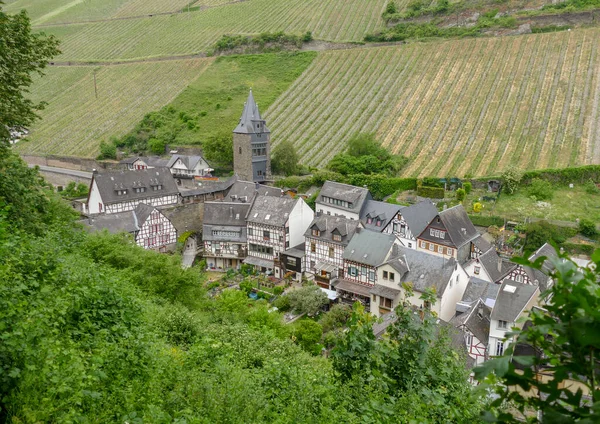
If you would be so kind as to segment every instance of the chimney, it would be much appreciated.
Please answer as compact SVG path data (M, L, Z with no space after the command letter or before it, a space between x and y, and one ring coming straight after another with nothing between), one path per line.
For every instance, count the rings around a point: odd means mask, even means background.
M98 173L97 169L94 168L92 171L93 176L94 175L97 175Z
M361 232L362 228L359 226L357 226L355 232L356 234L357 232L357 234Z
M501 272L502 270L502 259L499 255L498 257L498 264L497 262L498 271Z

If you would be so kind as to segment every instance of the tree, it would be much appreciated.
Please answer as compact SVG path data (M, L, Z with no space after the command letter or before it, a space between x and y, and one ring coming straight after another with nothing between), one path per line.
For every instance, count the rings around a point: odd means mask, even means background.
M110 142L101 141L99 148L100 149L100 153L97 157L98 160L109 159L116 159L117 155L116 145L114 143Z
M288 141L284 141L275 148L273 152L271 164L273 173L281 175L284 174L287 176L294 175L298 172L298 166L299 158L295 149L292 143Z
M305 313L309 315L314 315L329 301L327 296L317 285L310 285L290 292L288 295L289 296L291 309L300 314Z
M15 15L8 15L1 10L2 2L0 0L0 65L0 117L0 144L6 144L10 137L10 129L27 127L37 119L36 111L43 109L45 102L35 103L26 96L31 85L33 74L41 74L50 59L59 53L58 47L58 41L55 37L32 33L29 19L25 10Z
M539 422L535 412L541 414L542 422L567 423L589 423L600 422L600 411L597 407L600 397L600 362L598 356L600 348L600 284L600 250L596 250L592 256L593 265L581 269L564 254L552 260L556 270L552 273L554 285L541 296L549 301L543 308L535 308L528 314L528 325L507 335L514 341L505 351L503 356L487 362L475 370L476 377L495 391L496 398L485 413L485 421L506 423ZM523 258L513 260L518 263L540 269L547 258L541 257L533 263ZM553 377L548 379L540 378L540 372ZM590 401L584 399L583 395L589 395Z
M327 332L343 326L345 325L350 318L352 314L352 309L348 305L339 303L336 304L321 318L320 323L323 329L323 332Z
M596 228L596 224L592 221L584 218L580 220L578 226L579 232L583 235L588 237L592 237L597 236L598 232Z
M384 14L384 18L385 16L386 15L390 15L394 14L398 12L398 9L396 3L392 0L387 3L386 8Z
M547 181L537 178L532 180L528 190L528 194L536 200L550 200L553 196L553 188L551 183Z
M472 183L470 182L466 182L463 184L463 188L468 196L468 193L469 195L472 189Z
M233 143L231 135L221 135L210 137L203 142L202 148L207 160L225 167L231 168L233 165Z
M521 170L513 166L509 166L502 174L502 181L505 193L510 194L514 194L516 191L521 181L523 174Z
M460 188L456 190L456 199L460 202L464 201L466 194L466 193L465 189Z
M296 325L292 333L292 336L299 345L308 352L315 354L319 353L318 344L321 339L323 332L321 325L313 320L307 319L301 319Z

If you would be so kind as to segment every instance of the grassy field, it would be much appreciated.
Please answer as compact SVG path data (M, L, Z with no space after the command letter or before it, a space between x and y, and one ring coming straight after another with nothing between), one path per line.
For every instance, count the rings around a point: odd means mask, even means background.
M32 91L34 99L48 102L46 109L39 114L43 118L32 129L31 135L17 145L18 151L22 153L67 155L72 156L93 157L97 154L100 142L112 136L122 135L128 131L148 112L158 109L172 101L180 92L205 71L213 60L209 59L121 65L104 67L60 67L47 69L47 75L37 81ZM96 73L98 96L96 100L94 89L94 71Z
M173 15L72 25L66 31L64 26L42 27L45 32L57 35L62 41L61 49L64 53L55 60L113 60L189 54L205 51L208 47L224 34L257 33L268 31L282 31L299 34L311 30L315 38L336 41L361 41L365 34L383 26L381 14L387 0L282 0L275 2L271 0L250 0L245 2L225 5L198 11Z
M379 139L393 152L410 157L411 162L403 174L415 176L438 175L495 175L510 164L529 169L600 163L600 60L597 41L600 36L598 28L560 33L496 38L456 40L424 44L416 43L403 46L323 52L300 78L269 109L266 115L273 134L274 145L286 140L293 141L305 164L322 167L338 152L343 150L348 139L357 132L376 132Z

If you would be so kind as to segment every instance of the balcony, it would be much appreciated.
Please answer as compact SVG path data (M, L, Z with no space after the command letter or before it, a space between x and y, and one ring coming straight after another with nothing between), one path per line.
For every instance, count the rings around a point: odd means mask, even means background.
M246 251L239 249L241 250L234 251L218 249L213 250L215 251L209 250L205 251L205 256L210 257L216 257L236 259L243 259L247 256Z

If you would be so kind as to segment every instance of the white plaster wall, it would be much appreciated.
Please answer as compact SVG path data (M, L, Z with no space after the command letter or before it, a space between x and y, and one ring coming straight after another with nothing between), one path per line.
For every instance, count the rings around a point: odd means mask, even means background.
M488 282L492 282L492 279L484 268L478 261L474 260L472 261L471 261L465 266L465 270L468 275L476 277L480 279ZM475 274L474 270L476 266L480 266L480 270L479 275Z
M99 207L99 203L103 203L103 208L102 213L105 209L104 203L100 195L97 185L93 180L92 185L90 192L88 203L88 213L93 214L100 213Z
M317 202L315 208L318 212L322 212L324 214L328 213L332 216L342 216L350 219L359 220L359 211L355 212L348 212L348 211L336 208L335 206L327 203L321 203Z
M289 247L291 248L304 242L304 234L313 220L314 218L314 212L306 203L302 198L298 198L297 202L291 212L288 220L289 230Z
M455 315L456 307L456 303L461 300L466 289L469 277L460 264L457 264L456 270L452 274L452 275L440 302L440 318L448 322ZM458 276L458 282L456 281Z

